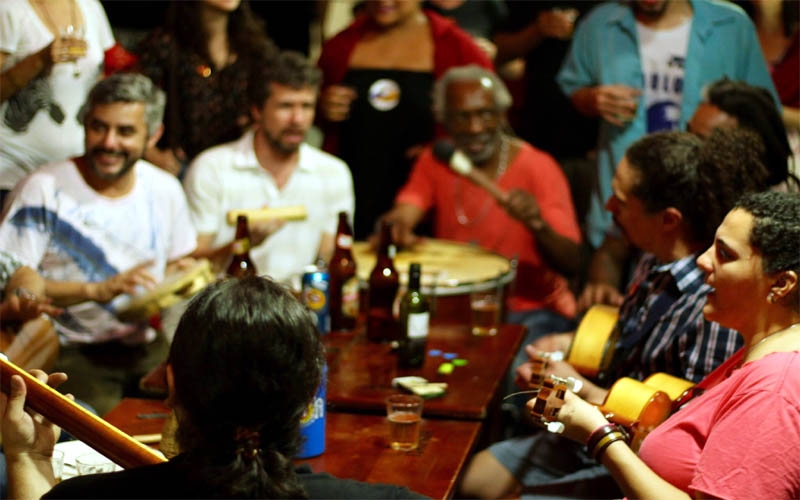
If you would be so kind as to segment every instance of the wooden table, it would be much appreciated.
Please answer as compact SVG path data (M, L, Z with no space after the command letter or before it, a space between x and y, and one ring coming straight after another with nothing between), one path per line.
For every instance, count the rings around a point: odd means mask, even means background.
M477 337L472 335L468 325L439 325L433 324L429 333L428 350L439 350L443 353L455 353L467 362L466 366L456 367L450 375L438 374L438 368L446 360L441 356L426 356L423 368L411 370L397 368L396 356L389 345L367 341L362 329L346 333L332 333L325 336L324 341L328 350L328 374L327 401L330 408L341 411L361 411L379 413L385 412L384 400L386 396L401 391L391 385L393 377L408 375L422 376L432 382L446 382L448 386L445 396L425 400L424 415L454 419L486 420L498 404L503 380L524 337L524 327L517 325L502 325L496 336Z
M320 456L295 462L309 464L313 471L330 473L336 477L354 479L367 482L397 484L433 498L448 498L452 496L458 479L475 445L481 426L480 421L431 419L424 419L422 423L420 447L415 451L401 452L389 448L387 439L388 429L385 417L376 415L355 414L328 412L326 418L326 451ZM160 400L126 398L103 418L131 435L159 433L164 423L165 418L157 416L169 411Z

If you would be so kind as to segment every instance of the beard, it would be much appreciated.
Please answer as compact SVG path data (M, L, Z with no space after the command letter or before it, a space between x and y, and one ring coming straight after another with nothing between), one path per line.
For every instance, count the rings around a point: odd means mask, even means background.
M87 156L87 160L95 175L99 178L105 181L115 181L126 175L134 166L139 159L143 157L144 153L144 148L140 154L135 156L126 151L118 151L108 150L101 147L97 147L90 150ZM123 165L117 172L107 172L98 166L94 159L96 154L109 154L114 155L123 159Z
M640 15L653 20L660 18L663 15L667 8L670 0L666 0L659 5L648 7L643 7L640 2L634 0L632 3L634 12Z
M500 144L501 133L487 133L474 136L458 138L454 140L456 147L469 157L473 164L477 165L481 165L492 159ZM480 142L485 145L480 151L474 152L467 147L471 142Z
M305 136L306 131L295 129L285 129L273 135L262 128L261 133L266 142L277 152L286 156L296 153L303 141L296 143L288 143L283 141L282 138L284 134L300 134Z

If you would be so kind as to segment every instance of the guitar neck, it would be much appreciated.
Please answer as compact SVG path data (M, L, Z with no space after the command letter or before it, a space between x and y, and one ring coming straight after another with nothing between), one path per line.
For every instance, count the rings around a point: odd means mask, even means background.
M136 441L125 433L83 408L21 369L13 363L0 357L0 389L5 393L9 392L11 375L18 375L23 378L27 389L26 406L42 415L123 468L130 468L163 462L166 460L150 448Z

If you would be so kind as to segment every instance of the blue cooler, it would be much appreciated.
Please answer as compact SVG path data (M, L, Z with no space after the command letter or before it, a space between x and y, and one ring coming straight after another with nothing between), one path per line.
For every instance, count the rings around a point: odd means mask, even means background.
M301 437L303 442L299 451L295 458L309 458L317 456L323 453L325 449L326 395L327 369L327 364L324 364L322 372L322 380L315 396L313 400L306 409L301 418Z

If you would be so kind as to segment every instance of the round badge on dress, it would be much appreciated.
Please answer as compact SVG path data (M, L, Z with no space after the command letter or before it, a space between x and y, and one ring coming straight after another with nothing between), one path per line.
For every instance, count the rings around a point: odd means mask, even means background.
M400 89L397 83L390 79L381 79L374 82L370 87L368 93L368 98L371 105L376 109L382 111L387 111L396 107L400 99Z

